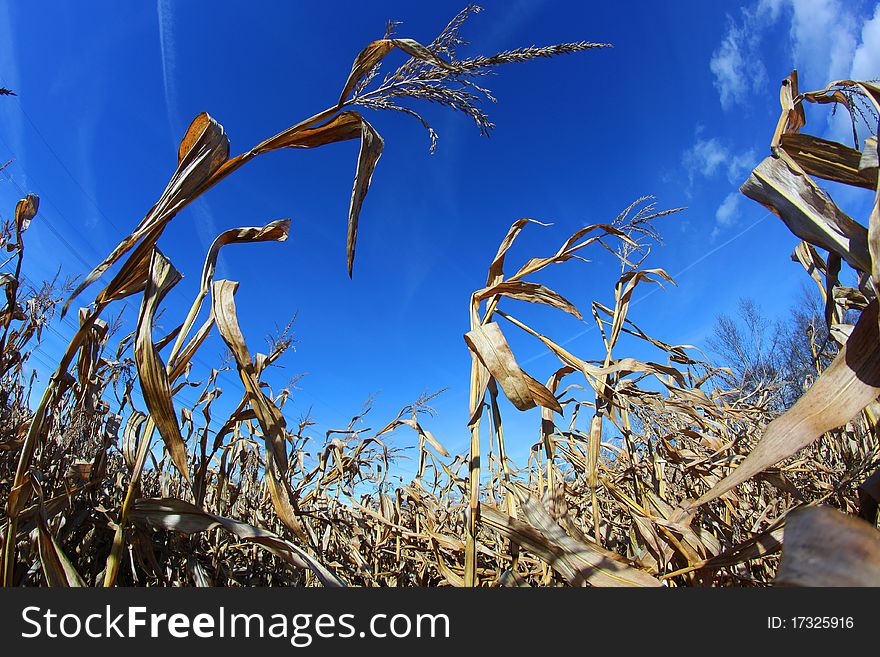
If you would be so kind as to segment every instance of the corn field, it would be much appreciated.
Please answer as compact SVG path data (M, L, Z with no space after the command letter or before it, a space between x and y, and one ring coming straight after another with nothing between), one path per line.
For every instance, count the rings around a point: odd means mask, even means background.
M795 71L781 85L781 112L767 155L741 186L742 194L770 210L801 241L794 254L822 297L830 340L811 345L817 365L797 403L782 412L772 405L769 386L744 387L694 346L666 342L642 329L630 309L637 288L675 283L649 260L660 235L653 222L681 209L660 209L651 197L639 198L603 223L585 226L559 245L547 244L542 223L522 218L500 232L498 252L486 255L486 281L478 280L460 310L470 323L461 348L471 354L468 451L451 455L425 424L426 397L406 406L379 431L347 430L327 435L315 461L304 458L307 423L289 427L281 410L291 390L274 391L261 377L291 344L279 339L266 354L254 352L240 326L235 297L249 290L215 276L218 254L229 245L258 250L261 242L288 240L288 220L230 230L218 235L205 257L197 296L167 334L155 329L164 299L183 276L158 247L164 229L187 206L258 156L282 149L313 149L352 139L360 142L347 226L346 268L353 276L359 219L384 141L357 108L405 115L422 123L434 144L438 136L412 105L432 103L469 116L483 134L494 126L480 107L486 74L504 64L563 55L584 56L606 44L577 42L460 59L460 28L477 8L468 7L428 45L394 35L394 25L357 55L336 103L233 157L224 128L205 112L194 118L180 143L176 168L155 203L126 238L72 290L51 281L37 289L20 282L28 226L40 218L38 197L23 197L0 233L7 259L0 277L6 299L0 315L0 495L3 586L663 586L880 585L880 448L877 437L880 388L880 325L877 297L880 274L880 193L876 136L880 89L869 81L839 80L818 91L800 92ZM212 330L223 337L240 379L240 401L229 417L213 415L219 365L202 384L196 405L185 407L176 396L187 385L194 358ZM602 353L575 354L510 313L510 298L593 319L605 345ZM611 253L620 270L612 291L580 309L541 282L543 272L567 261L589 270L588 253ZM76 330L39 400L32 400L27 360L54 316L76 315ZM509 458L511 441L525 440L504 430L502 397L518 411L540 408L539 438L523 464ZM537 381L520 366L505 335L521 331L542 344L559 367L547 381ZM417 474L408 485L388 483L396 455L386 439L399 429L418 442ZM807 119L832 107L852 116L853 146L806 133ZM849 186L873 195L873 211L861 223L845 214L816 180ZM139 303L137 326L117 327L107 318L119 303L133 299ZM522 262L509 262L508 251L519 238L539 246L540 253ZM636 339L656 355L650 360L631 358L619 342ZM383 78L379 63L395 49L410 58ZM88 302L80 298L106 274L110 282ZM855 272L857 288L840 283L843 265ZM138 391L146 407L137 408L131 392Z

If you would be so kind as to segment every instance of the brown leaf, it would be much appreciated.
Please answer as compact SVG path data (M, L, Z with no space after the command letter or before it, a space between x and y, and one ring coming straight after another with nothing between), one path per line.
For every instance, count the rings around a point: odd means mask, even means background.
M205 113L197 116L190 125L180 145L178 156L178 166L162 195L132 233L122 240L106 259L91 271L72 293L62 308L62 317L66 312L71 302L140 241L144 240L133 255L104 292L102 296L118 298L120 289L129 289L131 294L144 288L133 282L139 280L132 272L145 272L150 262L152 249L168 222L201 191L202 187L229 157L229 143L222 126Z
M527 519L527 523L512 517L489 505L481 504L481 516L483 523L510 540L538 555L572 585L584 585L611 587L632 586L661 586L659 580L627 563L622 557L593 543L572 538L556 523L544 507L529 494L517 486L513 489Z
M562 408L555 396L541 384L520 369L497 323L492 322L485 325L478 325L465 335L465 340L472 351L498 382L508 399L520 410L528 410L538 404L562 414Z
M522 281L505 281L478 291L474 295L476 300L480 301L498 295L554 307L581 319L581 314L573 304L557 293L539 284Z
M191 307L187 317L183 323L168 359L169 364L176 369L180 368L186 362L176 362L176 358L200 310L204 299L210 290L216 267L216 263L220 251L225 245L240 243L251 243L269 241L283 242L287 239L290 227L290 219L282 219L260 227L245 227L228 230L220 234L214 241L209 250L204 263L199 292ZM202 339L207 336L200 333L196 336ZM188 356L194 355L194 350L190 350Z
M513 223L505 237L502 241L496 254L489 268L486 286L491 287L502 281L504 277L503 270L506 253L510 248L520 233L527 224L532 223L546 227L550 225L530 219L524 218Z
M266 483L276 511L283 523L301 538L306 536L291 503L287 480L288 461L285 419L279 409L266 396L261 389L252 360L239 326L233 295L239 283L220 279L212 284L213 311L219 332L235 358L239 374L246 390L248 400L256 415L265 440L266 454Z
M338 103L341 106L360 81L365 76L390 52L394 49L394 45L392 41L387 39L381 39L372 42L365 47L358 55L354 61L349 75L345 83L341 94Z
M875 170L873 176L866 170L860 170L861 152L837 142L806 134L799 133L782 135L780 146L807 174L848 185L875 190L877 185L877 174Z
M827 506L806 506L790 512L786 517L784 534L782 559L775 582L782 585L816 587L849 587L880 586L880 532L867 523Z
M854 268L865 273L871 273L871 261L868 249L868 237L866 229L842 212L826 194L816 187L806 175L797 171L782 158L768 157L758 165L740 189L744 195L760 203L779 216L796 236L810 243L838 254Z
M25 198L18 201L15 211L15 220L16 232L20 240L20 235L27 230L32 219L36 216L39 206L39 197L33 194L28 194Z
M145 403L165 444L173 463L180 473L189 481L189 476L186 447L178 424L169 382L165 366L153 341L153 319L161 301L172 287L177 284L182 277L169 261L158 249L154 249L150 270L150 279L146 289L141 307L135 344L135 362Z
M269 152L282 148L314 148L333 143L359 138L362 132L363 117L357 112L353 111L346 111L338 114L322 124L312 127L294 126L261 143L253 151L255 155Z
M300 547L290 541L281 538L271 532L241 521L209 513L183 500L169 498L159 499L144 499L135 500L130 517L133 522L155 528L176 531L186 534L200 533L218 526L233 534L244 542L257 544L275 554L292 565L303 568L307 567L315 573L325 586L336 587L345 587L345 583L330 570Z
M50 587L85 587L86 585L49 530L42 510L38 515L37 523L38 537L38 544L40 560L47 583Z
M363 202L369 188L373 173L384 148L384 141L366 120L362 120L360 153L352 192L348 222L347 243L347 259L349 276L352 276L359 216Z
M372 42L357 55L337 104L341 107L360 81L386 56L395 48L398 48L414 58L428 62L438 67L448 69L455 69L453 65L438 56L421 44L411 39L381 39Z
M860 172L865 173L871 177L876 177L878 174L878 167L880 167L880 158L878 158L878 139L877 135L873 135L865 140L865 145L860 158L859 167Z

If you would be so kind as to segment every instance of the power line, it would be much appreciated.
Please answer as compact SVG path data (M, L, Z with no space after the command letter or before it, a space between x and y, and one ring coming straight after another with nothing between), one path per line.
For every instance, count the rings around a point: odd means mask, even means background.
M19 101L18 106L23 115L47 148L67 174L92 204L101 216L114 228L121 234L126 234L101 210L96 201L73 174L41 132L35 123L24 109L23 105Z
M66 246L73 256L86 267L91 269L91 266L79 250L70 243L53 224L50 218L43 213L41 218L49 230L62 244ZM0 171L18 190L23 197L27 196L27 192L22 187L12 176L9 172L8 167ZM69 223L66 218L48 198L44 201L42 196L40 196L41 204L45 202L64 219L65 223ZM17 161L14 163L21 168Z

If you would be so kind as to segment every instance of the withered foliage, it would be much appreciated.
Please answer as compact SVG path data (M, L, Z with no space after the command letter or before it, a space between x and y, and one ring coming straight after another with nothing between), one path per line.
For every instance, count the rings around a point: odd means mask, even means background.
M314 447L310 419L289 427L281 410L292 390L273 391L263 376L291 343L283 338L271 343L269 353L252 352L239 324L235 295L249 293L233 281L215 279L215 260L226 245L287 240L290 224L285 220L223 232L206 255L199 292L179 327L158 335L155 319L181 274L156 245L167 224L188 204L259 154L282 148L313 148L344 140L361 140L348 220L346 260L351 274L360 212L384 142L353 106L401 111L422 120L434 144L437 136L417 112L401 102L426 100L464 112L485 132L493 127L478 101L492 95L475 81L500 64L600 47L590 42L526 48L486 57L459 58L460 27L476 8L467 8L428 46L387 33L358 54L337 103L233 158L222 126L205 113L194 119L181 143L175 172L154 206L111 254L84 279L62 308L117 264L111 281L78 314L78 327L39 400L31 400L27 363L62 297L54 285L28 289L20 280L25 232L39 210L37 197L24 198L0 234L0 243L10 255L0 276L7 302L0 313L2 560L3 585L388 586L667 586L844 583L877 582L877 501L880 497L876 428L880 382L877 294L880 223L876 135L860 150L804 134L804 103L838 103L859 118L879 109L880 89L862 81L840 81L819 92L800 94L794 73L782 88L782 115L767 157L744 184L743 193L770 208L802 241L795 254L823 294L834 359L826 368L821 358L801 400L778 417L771 390L756 384L741 390L729 371L711 364L696 347L653 338L634 321L632 306L637 287L674 284L666 271L646 265L657 234L651 222L677 210L658 210L650 198L639 199L609 221L583 227L548 255L511 265L508 252L525 231L542 244L543 224L526 218L513 223L488 266L487 280L471 295L465 346L472 355L468 451L454 456L427 427L430 397L417 399L377 432L357 429L360 414ZM618 265L613 293L581 309L540 281L543 270L574 260L586 267L589 251L611 253ZM195 354L215 328L226 345L241 382L240 401L229 416L215 416L220 366L205 376L195 405L182 405L178 393L187 385ZM514 314L510 300L543 306L594 322L605 346L600 353L576 355ZM876 197L867 228L844 214L812 177L866 189ZM547 381L537 381L520 366L506 336L516 330L541 343L559 367ZM408 485L391 484L397 452L387 438L402 427L417 440L417 473ZM114 347L105 314L110 306L130 297L141 297L137 325ZM504 432L504 396L517 412L540 408L540 420L531 436ZM380 62L396 49L410 58L377 83ZM858 274L858 287L844 287L839 276L844 262ZM517 464L508 453L528 441L529 461ZM634 341L656 355L648 359L626 355ZM138 408L132 394L137 385L145 408Z

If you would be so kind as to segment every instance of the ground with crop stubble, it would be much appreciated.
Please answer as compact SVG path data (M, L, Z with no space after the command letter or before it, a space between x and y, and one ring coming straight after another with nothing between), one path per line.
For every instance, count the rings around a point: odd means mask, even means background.
M0 313L0 498L2 506L2 583L6 586L255 586L746 586L880 583L878 396L880 392L880 338L876 281L880 279L880 194L876 136L880 89L869 81L839 80L816 92L801 92L794 71L780 89L781 111L768 153L740 189L746 197L766 207L801 241L795 253L821 309L801 322L791 338L806 365L784 371L749 358L748 345L729 327L725 344L736 363L712 363L697 349L656 339L628 313L635 289L675 282L650 260L663 222L674 221L680 208L663 209L650 197L622 201L620 214L579 229L561 244L550 244L544 224L526 218L500 229L498 251L486 254L487 279L474 281L463 348L471 354L468 452L454 455L423 424L432 396L422 396L377 431L357 429L357 415L343 431L329 432L315 457L306 457L308 421L290 427L281 411L292 390L273 390L261 377L292 345L285 329L260 353L240 326L236 302L239 283L215 276L220 249L251 249L258 267L261 242L288 240L288 220L224 231L205 255L199 291L187 315L163 321L175 329L164 334L156 321L181 274L158 247L164 228L191 202L262 154L354 140L360 144L347 226L345 267L354 276L359 220L385 142L358 109L380 110L422 123L434 145L438 136L418 110L430 103L464 114L486 135L494 128L480 101L492 99L488 74L501 65L540 58L587 57L607 44L576 42L461 58L461 27L478 8L463 10L430 44L399 37L394 23L356 57L337 102L235 156L222 126L206 112L194 118L180 144L176 169L152 208L105 260L81 281L34 286L21 280L29 224L40 221L40 198L27 194L0 232L5 303ZM510 299L594 320L605 351L579 355L528 325ZM588 271L596 253L613 254L617 281L605 300L580 309L545 283L548 273L567 261L574 275ZM40 399L33 398L26 362L56 312L73 317L78 328ZM539 408L538 439L525 464L510 459L503 414ZM559 365L548 381L536 381L518 363L506 336L521 331L543 344ZM390 484L397 452L386 441L393 431L409 432L418 445L417 474L406 486ZM850 114L854 144L831 142L806 132L811 115L833 110ZM854 188L875 199L871 216L853 219L842 212L823 187L829 182ZM211 332L221 335L230 357L199 380L190 379L195 356ZM238 375L240 402L229 415L212 413L222 371ZM140 306L136 326L113 320L117 305L126 300ZM379 65L394 52L409 58L387 75ZM627 355L628 339L654 352L651 359ZM197 403L187 408L177 395L184 389L198 390ZM507 257L513 244L528 245L530 258Z

